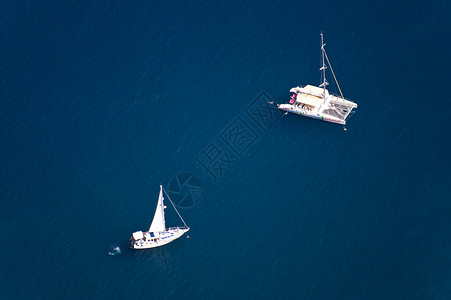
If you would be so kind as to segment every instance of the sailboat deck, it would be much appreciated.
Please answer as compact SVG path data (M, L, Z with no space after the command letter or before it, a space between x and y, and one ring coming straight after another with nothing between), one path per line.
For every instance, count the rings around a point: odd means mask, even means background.
M323 100L321 97L303 93L298 93L300 94L297 94L296 102L308 105L314 107L320 106Z
M331 103L329 107L329 108L322 111L325 114L341 119L341 120L345 121L347 117L350 113L351 112L354 105L355 104L348 104L345 102L340 103L332 102Z

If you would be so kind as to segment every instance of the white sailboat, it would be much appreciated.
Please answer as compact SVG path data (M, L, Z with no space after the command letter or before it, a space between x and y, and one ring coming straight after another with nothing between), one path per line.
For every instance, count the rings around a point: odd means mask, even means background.
M290 90L293 95L288 103L277 105L280 110L304 116L329 122L346 125L346 121L352 110L352 109L357 108L357 104L344 98L325 50L325 45L323 41L323 35L321 32L321 42L322 64L320 69L322 77L322 83L317 87L312 85L308 85L304 87L295 87ZM325 62L325 57L330 68L340 93L340 96L330 93L325 87L330 84L327 82L325 72L327 68Z
M157 205L153 219L149 230L145 232L141 231L134 232L130 240L130 247L133 249L146 249L153 248L165 245L181 237L184 233L189 231L189 228L177 210L175 206L161 185L160 186L160 191ZM165 192L169 200L180 218L185 226L183 227L176 227L166 228L165 221L165 214L164 210L166 207L163 202L164 200L163 191Z

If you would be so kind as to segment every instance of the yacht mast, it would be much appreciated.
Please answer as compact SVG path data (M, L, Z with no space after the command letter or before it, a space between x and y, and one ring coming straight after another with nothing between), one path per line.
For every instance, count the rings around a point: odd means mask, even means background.
M326 79L325 71L327 67L326 68L325 61L325 51L324 47L325 45L323 41L323 33L321 32L321 43L322 61L322 66L320 69L321 72L322 70L322 82L319 87L321 88L322 86L323 90L323 100L326 100L326 86L329 84Z

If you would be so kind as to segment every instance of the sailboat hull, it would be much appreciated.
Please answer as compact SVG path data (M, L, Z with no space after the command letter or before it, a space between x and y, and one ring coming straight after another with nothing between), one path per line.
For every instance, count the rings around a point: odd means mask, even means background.
M326 115L320 113L316 114L309 111L305 109L301 109L293 105L289 104L281 104L277 106L280 110L299 115L315 119L333 123L345 125L346 121L336 118L332 116Z
M130 240L130 249L149 249L159 247L167 244L181 237L185 233L189 231L189 228L183 227L174 227L166 230L162 232L143 232L143 238L139 239L135 239L133 236Z

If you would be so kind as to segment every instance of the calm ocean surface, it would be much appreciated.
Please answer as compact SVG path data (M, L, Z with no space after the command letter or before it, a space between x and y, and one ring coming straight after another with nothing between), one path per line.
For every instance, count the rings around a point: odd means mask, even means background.
M0 299L401 299L451 299L451 123L447 110L449 106L451 6L449 1L368 2L228 1L140 1L3 1L0 5L0 143L0 221L2 246L0 253ZM326 49L345 96L360 105L344 130L341 126L291 115L276 115L261 127L247 114L265 94L278 103L286 101L293 86L320 83L320 30L325 34ZM191 229L188 235L163 248L144 251L128 251L128 239L133 231L149 228L160 183L167 187L173 177L181 173L195 174L203 184L203 193L197 205L181 205L179 210ZM219 148L226 168L215 180L196 160L214 146ZM223 138L236 124L250 129L238 152L230 151ZM180 224L168 208L167 226ZM121 255L107 255L114 243L120 245Z

